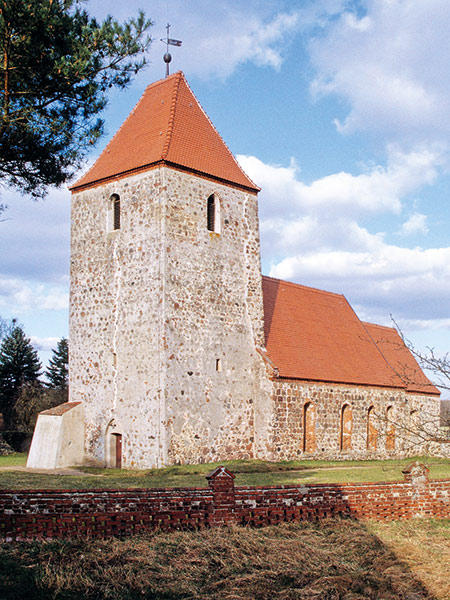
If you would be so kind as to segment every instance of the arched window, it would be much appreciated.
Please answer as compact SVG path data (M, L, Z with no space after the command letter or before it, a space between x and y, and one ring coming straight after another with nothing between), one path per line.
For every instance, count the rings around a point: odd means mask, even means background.
M352 431L353 427L352 410L350 405L346 404L341 408L340 429L340 451L352 450Z
M368 409L367 418L367 450L371 450L373 451L377 449L378 430L375 425L375 410L373 406Z
M396 436L395 425L393 421L393 406L388 406L386 410L386 442L385 446L387 451L395 451L395 438Z
M303 412L303 452L308 453L315 452L316 448L316 436L315 427L316 417L315 406L310 401L304 405Z
M120 229L120 198L117 194L113 194L111 197L112 211L112 230L116 230Z
M211 232L220 233L220 205L219 201L214 194L209 196L207 203L207 229Z

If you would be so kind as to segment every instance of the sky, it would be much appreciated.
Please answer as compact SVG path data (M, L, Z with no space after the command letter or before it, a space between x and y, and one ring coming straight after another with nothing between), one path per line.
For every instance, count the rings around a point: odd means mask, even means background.
M220 0L127 1L89 0L84 7L100 20L108 14L119 20L130 18L142 7L154 23L151 32L153 42L147 56L149 64L125 91L112 90L105 113L105 135L88 158L92 163L134 106L147 85L164 76L165 24L171 22L171 37L184 41L181 47L172 49L172 70L182 70L201 104L250 178L263 188L259 195L262 265L264 274L344 294L361 319L392 326L392 317L417 348L433 347L441 355L450 350L450 205L448 200L450 189L450 12L448 0ZM9 206L0 223L0 316L19 320L46 362L60 337L68 335L70 196L67 188L51 189L46 199L38 202L2 187L0 201Z

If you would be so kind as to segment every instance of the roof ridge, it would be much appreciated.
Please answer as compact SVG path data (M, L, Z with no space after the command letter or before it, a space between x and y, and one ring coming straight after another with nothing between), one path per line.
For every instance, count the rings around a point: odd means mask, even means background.
M370 322L366 321L361 321L363 324L368 325L372 327L376 327L381 329L385 329L393 331L398 331L393 327Z
M262 278L280 282L281 283L291 286L308 290L321 293L327 295L335 296L343 298L347 300L344 294L336 292L332 292L324 290L310 286L306 286L306 285L288 281L266 275L262 275Z
M165 83L167 83L168 80L173 79L179 77L183 75L183 72L180 70L166 77L158 80L151 83L146 86L145 91L149 90L148 89L156 87Z
M255 190L259 191L262 189L256 185L254 181L245 173L243 169L238 162L221 135L211 120L198 99L191 88L187 80L183 76L183 79L188 89L194 97L196 101L202 112L222 142L226 150L238 168L241 172L254 186Z
M176 80L172 94L171 104L169 117L168 126L165 143L161 155L161 159L165 160L168 154L170 145L172 138L174 127L174 121L177 103L178 95L180 87L181 80L184 79L182 72L179 71L173 75L176 76Z

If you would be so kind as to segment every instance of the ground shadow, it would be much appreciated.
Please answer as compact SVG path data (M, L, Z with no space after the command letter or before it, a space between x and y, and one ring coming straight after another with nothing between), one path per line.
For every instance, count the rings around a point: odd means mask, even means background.
M316 522L285 523L275 526L256 528L234 526L191 532L156 533L126 539L82 540L4 544L0 546L0 597L5 600L53 598L59 600L110 598L131 600L138 599L253 600L294 599L325 600L438 600L411 571L409 567L360 521L348 519Z

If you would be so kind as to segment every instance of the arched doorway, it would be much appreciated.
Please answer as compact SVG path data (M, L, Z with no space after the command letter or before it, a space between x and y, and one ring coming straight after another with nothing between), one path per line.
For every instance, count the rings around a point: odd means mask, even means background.
M342 407L341 414L340 439L340 451L347 451L352 449L352 431L353 427L352 410L350 405L346 404Z
M375 410L373 406L368 409L367 418L367 450L371 451L375 451L377 449L378 431L375 425Z
M105 459L106 467L111 468L122 468L122 435L114 419L109 424L106 431L105 440Z
M315 429L316 419L316 412L315 405L309 402L304 405L303 412L303 453L311 453L315 452L316 448L316 433Z

